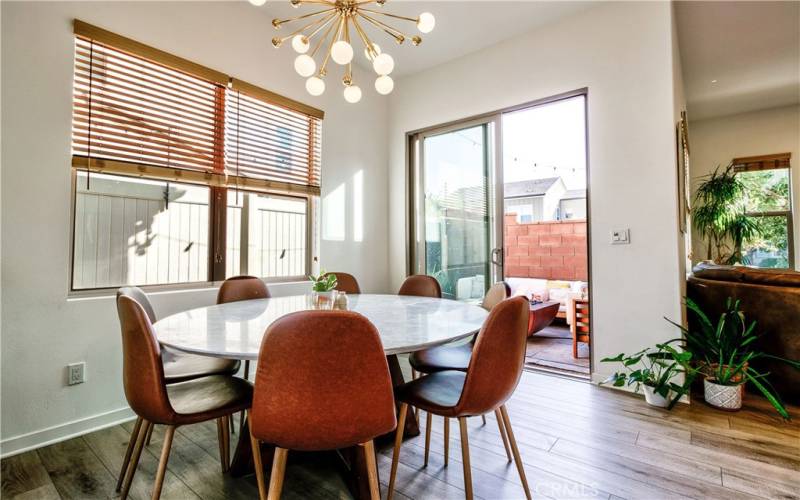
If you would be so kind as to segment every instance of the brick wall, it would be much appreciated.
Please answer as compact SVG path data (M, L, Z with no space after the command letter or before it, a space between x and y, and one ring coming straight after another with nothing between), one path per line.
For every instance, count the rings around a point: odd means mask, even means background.
M505 275L509 277L530 277L534 278L588 281L587 228L585 220L518 223L516 214L506 214L505 219Z

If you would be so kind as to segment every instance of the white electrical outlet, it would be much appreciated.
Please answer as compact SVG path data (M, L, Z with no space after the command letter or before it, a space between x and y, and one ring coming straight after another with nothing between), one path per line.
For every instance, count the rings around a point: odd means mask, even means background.
M67 368L68 368L68 385L74 385L79 384L85 382L85 372L86 362L78 362L80 363L69 364Z

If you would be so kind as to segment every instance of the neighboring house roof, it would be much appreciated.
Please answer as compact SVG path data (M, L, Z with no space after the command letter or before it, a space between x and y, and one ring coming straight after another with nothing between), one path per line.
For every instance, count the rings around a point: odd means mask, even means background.
M561 197L562 200L581 199L586 199L586 189L574 189L572 190L567 190Z
M537 196L543 196L555 183L560 181L560 177L547 178L523 181L504 183L504 198L515 198Z

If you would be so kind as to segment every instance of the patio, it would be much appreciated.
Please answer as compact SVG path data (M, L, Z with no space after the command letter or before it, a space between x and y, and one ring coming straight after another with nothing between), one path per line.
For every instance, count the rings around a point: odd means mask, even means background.
M588 378L590 371L589 345L585 343L578 342L578 358L572 358L572 339L569 327L559 320L528 338L525 366L525 370L554 373L571 377Z

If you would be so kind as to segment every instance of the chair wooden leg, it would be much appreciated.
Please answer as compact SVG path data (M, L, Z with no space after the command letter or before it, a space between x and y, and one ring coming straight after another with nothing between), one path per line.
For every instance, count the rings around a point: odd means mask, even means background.
M449 459L449 429L450 431L449 422L449 418L444 416L444 466L447 468Z
M502 415L499 408L495 410L495 414L497 421L501 438L502 438L508 461L508 462L512 462L512 457L507 435L506 433Z
M267 496L261 452L260 441L253 436L251 431L250 435L251 445L253 456L255 472L258 486L260 500L266 500Z
M131 434L129 441L122 463L115 489L115 492L120 492L125 476L131 456L141 428L143 419L138 416Z
M429 459L430 444L432 421L432 415L430 412L426 412L427 416L426 423L425 444L424 459L424 467L427 467Z
M504 425L513 453L514 458L525 493L527 499L531 500L531 495L525 473L524 468L510 422L506 407L504 405L500 407L500 411L503 418Z
M486 426L486 420L485 415L481 415L482 423L482 425Z
M374 446L374 442L371 440L361 445L363 446L367 465L367 473L371 500L380 500L380 491L375 451Z
M244 379L249 381L250 364L250 360L245 360L244 367ZM240 412L239 427L241 429L244 427L245 411ZM233 427L232 423L231 425L232 429ZM233 419L233 416L230 417Z
M473 500L473 494L469 452L467 418L465 417L459 417L460 430L462 453L462 460L464 472L465 494L467 500Z
M149 429L147 433L146 439L145 446L149 446L151 441L154 425L150 425Z
M228 416L228 423L230 430L230 432L232 435L236 433L235 422L235 420L233 414L232 414ZM243 419L243 412L241 412L242 416L242 421ZM241 426L241 421L240 423L240 428Z
M155 479L151 500L159 500L160 498L162 488L167 466L169 456L174 435L176 428L175 426L168 426L165 433L161 455Z
M270 480L268 495L268 500L279 500L281 495L288 452L287 449L276 447L273 461L273 465Z
M402 444L403 435L408 408L408 403L401 403L395 439L390 475L390 479L387 494L387 500L391 500L393 497L394 487L399 459L400 448Z
M411 370L412 376L412 380L414 380L418 378L418 374L416 370L413 367Z
M126 500L133 480L144 445L148 431L153 425L152 423L143 420L144 427L139 432L134 449L133 454L128 465L123 486L122 491L120 496L121 500Z
M223 417L217 418L217 429L218 437L219 455L222 473L226 473L229 467L229 463L227 458L229 453L225 448L229 446L227 438L228 433L227 428L227 417Z
M223 427L224 447L223 447L225 454L225 472L228 472L230 468L230 439L231 435L230 428L230 414L227 418L223 418Z

